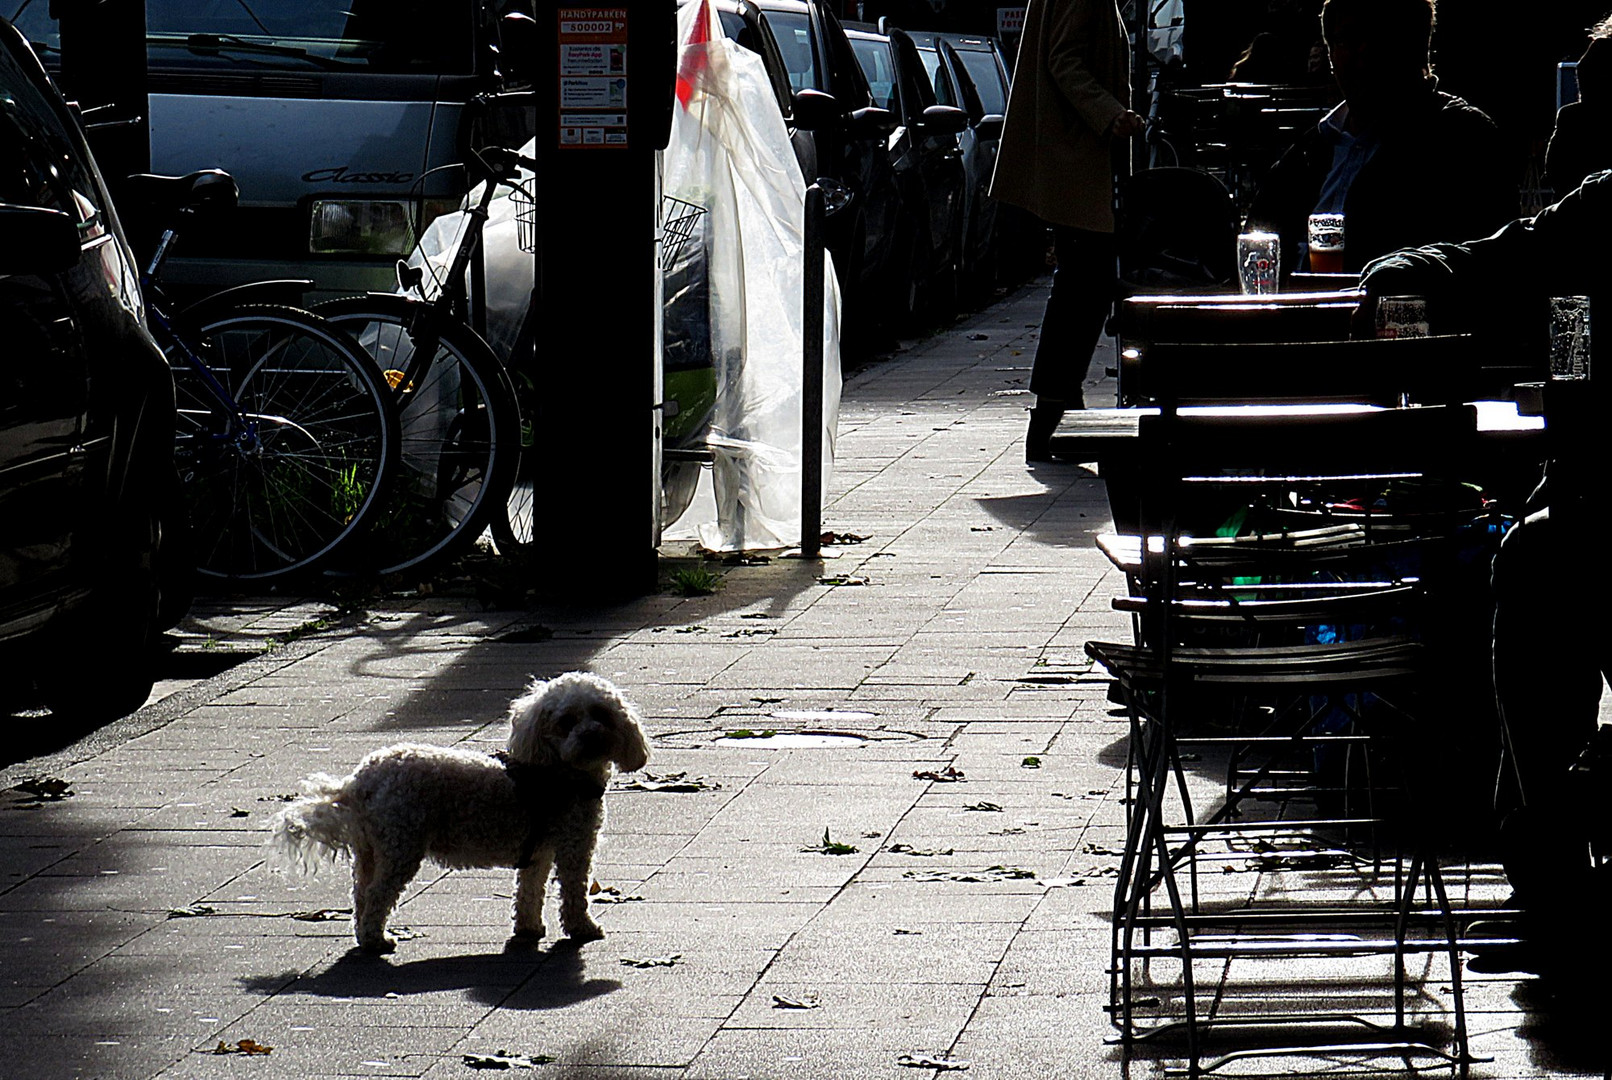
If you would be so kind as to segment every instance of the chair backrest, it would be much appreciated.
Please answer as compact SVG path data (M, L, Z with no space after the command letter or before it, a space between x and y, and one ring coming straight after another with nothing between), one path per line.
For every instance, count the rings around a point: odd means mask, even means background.
M1234 275L1237 216L1234 200L1224 184L1206 171L1184 167L1162 167L1139 171L1121 182L1117 234L1121 278L1131 286L1208 287L1228 283Z
M1421 404L1451 404L1504 397L1513 385L1528 378L1533 368L1512 361L1506 353L1491 355L1476 338L1465 334L1431 337L1299 342L1227 343L1153 343L1123 358L1127 401L1173 408L1183 405L1320 403L1335 402L1393 405L1404 399Z
M1335 291L1291 292L1254 297L1235 294L1182 295L1178 294L1138 294L1123 299L1116 307L1114 329L1122 348L1141 348L1157 343L1234 343L1331 341L1346 340L1361 295L1352 287Z
M1477 410L1470 405L1350 411L1242 410L1223 413L1171 413L1143 416L1138 423L1138 460L1144 478L1163 483L1198 478L1263 477L1274 483L1290 477L1384 477L1457 471L1469 460L1477 435Z

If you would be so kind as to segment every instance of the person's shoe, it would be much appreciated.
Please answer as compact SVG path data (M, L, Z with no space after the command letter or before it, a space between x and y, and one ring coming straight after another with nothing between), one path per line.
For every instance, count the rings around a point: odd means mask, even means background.
M1526 937L1521 922L1507 919L1475 921L1467 926L1462 936L1462 949L1473 954L1466 964L1468 971L1483 974L1528 973L1538 974L1543 966L1544 951Z
M1050 448L1050 439L1056 431L1065 410L1064 402L1056 405L1039 404L1029 410L1029 420L1025 445L1025 459L1027 463L1045 463L1055 460Z

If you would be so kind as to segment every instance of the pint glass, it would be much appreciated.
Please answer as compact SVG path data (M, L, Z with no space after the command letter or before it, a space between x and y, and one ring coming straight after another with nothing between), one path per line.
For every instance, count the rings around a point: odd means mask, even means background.
M1264 295L1276 292L1279 266L1279 238L1277 234L1256 231L1239 235L1237 239L1237 259L1241 292L1246 295Z
M1318 213L1308 216L1308 231L1309 269L1315 273L1340 273L1344 271L1345 226L1344 215L1340 213Z

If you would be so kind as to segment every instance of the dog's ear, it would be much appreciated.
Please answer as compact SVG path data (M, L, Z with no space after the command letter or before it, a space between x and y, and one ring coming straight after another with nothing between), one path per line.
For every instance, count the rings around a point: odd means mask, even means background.
M511 732L507 751L514 760L532 764L544 764L553 754L545 732L547 714L550 710L545 700L550 683L534 678L523 695L512 702L508 714Z
M618 749L614 760L620 771L631 772L643 768L649 761L650 751L636 712L624 703L618 722Z

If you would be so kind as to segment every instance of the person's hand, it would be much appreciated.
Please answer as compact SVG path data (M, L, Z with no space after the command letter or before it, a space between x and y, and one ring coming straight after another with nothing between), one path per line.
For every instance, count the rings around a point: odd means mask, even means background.
M1117 116L1111 125L1109 132L1111 137L1128 138L1138 136L1144 133L1146 128L1146 122L1144 118L1134 111L1127 109Z

